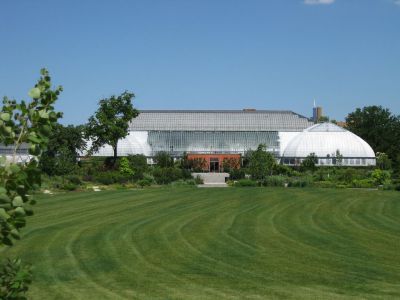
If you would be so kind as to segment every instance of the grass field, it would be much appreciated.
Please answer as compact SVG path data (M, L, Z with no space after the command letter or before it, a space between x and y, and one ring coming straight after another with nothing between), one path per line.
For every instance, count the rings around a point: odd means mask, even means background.
M270 299L400 299L400 193L356 190L231 188L225 189L162 188L156 189L71 193L54 196L41 196L34 217L30 218L23 238L13 249L3 252L1 256L19 255L35 266L35 278L29 295L34 299Z

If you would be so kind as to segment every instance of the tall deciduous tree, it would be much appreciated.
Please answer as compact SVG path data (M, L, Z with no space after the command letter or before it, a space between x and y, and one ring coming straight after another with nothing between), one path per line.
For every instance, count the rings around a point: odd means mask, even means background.
M132 106L132 99L135 97L134 94L126 91L119 96L112 96L108 98L100 100L98 109L93 116L90 117L85 129L86 137L90 139L92 143L91 147L89 151L90 153L98 151L99 148L107 144L113 148L114 159L116 159L118 154L117 149L118 141L128 135L129 122L134 118L138 116L139 112Z
M315 153L311 153L302 161L301 166L304 170L308 170L313 172L316 170L316 166L318 162L318 159Z
M72 126L74 125L64 126L60 124L55 125L49 138L47 150L43 152L40 164L41 170L49 175L64 175L70 173L75 167L77 163L77 159L80 154L86 147L86 142L83 136L83 130L82 126Z
M266 146L261 144L255 151L251 151L248 155L249 159L248 167L251 177L256 180L261 180L265 179L269 175L271 175L273 167L276 163L276 161L272 154L266 151Z
M400 159L399 155L400 151L400 117L392 114L389 109L378 106L368 106L361 109L357 108L354 112L348 114L346 118L347 129L348 129L362 138L367 142L368 142L375 152L382 152L388 154L390 158L400 164Z

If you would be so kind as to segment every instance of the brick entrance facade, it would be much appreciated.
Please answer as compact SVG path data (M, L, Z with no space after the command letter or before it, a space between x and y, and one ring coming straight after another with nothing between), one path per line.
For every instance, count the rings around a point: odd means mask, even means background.
M201 167L203 171L216 172L224 172L224 164L228 164L232 168L236 168L236 169L240 168L241 162L241 154L187 154L187 159L200 162L204 162Z

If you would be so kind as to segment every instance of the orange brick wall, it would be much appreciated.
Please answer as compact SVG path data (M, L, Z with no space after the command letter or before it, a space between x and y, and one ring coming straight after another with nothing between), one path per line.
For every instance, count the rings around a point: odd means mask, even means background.
M241 154L187 154L187 158L188 160L195 159L205 159L207 165L206 169L203 169L206 171L210 169L210 159L213 158L217 158L219 162L220 169L222 169L222 164L224 159L231 159L229 158L238 159L240 163Z

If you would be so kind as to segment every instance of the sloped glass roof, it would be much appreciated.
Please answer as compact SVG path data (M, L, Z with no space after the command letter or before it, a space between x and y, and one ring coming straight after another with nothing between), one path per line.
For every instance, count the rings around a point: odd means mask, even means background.
M321 124L317 124L306 129L305 130L305 131L310 132L343 132L347 131L343 128L336 125L332 123L319 123Z
M130 130L137 131L301 131L314 124L305 117L290 111L258 110L244 111L238 110L145 110L140 112L139 116L132 121L130 125Z
M307 129L300 133L289 142L283 153L283 157L298 158L303 158L312 153L319 157L335 156L338 150L343 157L358 158L374 158L375 156L373 149L362 139L351 132L333 124L327 123L317 124Z

